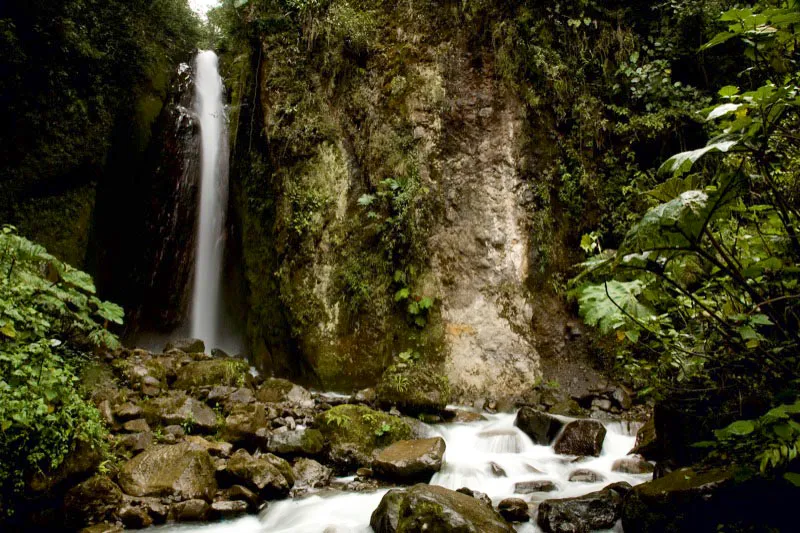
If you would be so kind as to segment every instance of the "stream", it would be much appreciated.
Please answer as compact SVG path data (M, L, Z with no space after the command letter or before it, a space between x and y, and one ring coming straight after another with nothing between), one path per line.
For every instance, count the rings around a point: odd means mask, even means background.
M616 422L605 423L607 431L601 455L574 462L575 457L556 454L551 446L535 445L527 435L513 425L516 414L485 415L488 420L469 423L438 424L430 426L430 436L438 435L445 439L447 447L441 471L434 476L430 483L454 490L463 487L486 493L496 506L503 498L516 497L532 502L577 496L599 490L611 483L622 481L635 485L650 480L651 474L633 475L611 471L613 462L626 456L635 443L636 425ZM369 523L371 515L389 488L366 493L346 492L329 487L307 497L271 502L261 514L221 523L198 525L171 525L152 529L160 532L251 533L372 533ZM557 491L524 495L514 494L515 482L549 480L556 484ZM569 474L578 468L591 470L601 475L604 480L594 483L568 482ZM533 522L516 525L517 532L528 533L541 531ZM493 464L503 470L506 475L499 477L493 473ZM341 484L354 478L338 478L333 484Z

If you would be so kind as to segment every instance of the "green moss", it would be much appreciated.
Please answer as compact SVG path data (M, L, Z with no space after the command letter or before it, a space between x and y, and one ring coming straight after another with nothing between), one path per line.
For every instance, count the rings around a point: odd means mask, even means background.
M177 379L173 386L178 389L186 389L207 386L241 386L248 371L248 365L246 361L235 359L214 359L210 360L192 362L180 368L177 372ZM163 367L158 366L163 373Z
M259 400L263 402L271 403L284 401L287 395L294 386L292 383L285 379L271 378L263 383L259 388L257 394Z
M399 363L389 367L383 375L376 389L379 402L385 406L395 405L402 410L415 414L423 412L437 412L444 409L450 400L450 391L449 382L446 376L440 373L439 369L433 365L421 363Z

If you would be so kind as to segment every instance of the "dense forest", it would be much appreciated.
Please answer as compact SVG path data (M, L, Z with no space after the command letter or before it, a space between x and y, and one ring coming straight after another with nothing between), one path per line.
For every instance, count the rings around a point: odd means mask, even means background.
M183 0L34 0L0 5L0 143L0 528L111 531L176 522L212 522L260 512L259 527L278 532L357 531L594 531L788 531L794 527L789 503L800 487L800 137L800 5L795 1L676 0L661 2L497 0L223 0L199 15ZM198 295L212 290L215 326L198 330Z

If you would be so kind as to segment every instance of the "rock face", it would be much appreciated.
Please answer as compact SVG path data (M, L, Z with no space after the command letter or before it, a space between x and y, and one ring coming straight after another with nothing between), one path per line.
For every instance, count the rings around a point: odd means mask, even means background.
M319 415L316 419L316 423L328 443L328 459L340 469L353 471L360 466L370 465L377 451L397 441L411 438L411 428L404 420L363 406L341 405Z
M472 497L437 486L419 484L405 491L393 490L386 494L378 507L372 514L370 523L375 533L388 533L422 531L461 533L513 533L513 528L489 506Z
M631 487L626 484L616 484L599 491L573 498L546 500L539 505L537 523L545 533L587 533L594 530L612 528L621 515L623 498L625 491Z
M429 439L404 440L395 443L386 448L379 453L373 463L373 471L379 476L397 482L404 482L429 481L433 474L440 470L446 446L441 436Z
M255 456L250 455L246 450L240 449L235 452L227 463L227 472L239 482L257 492L264 498L268 499L284 497L288 495L294 483L294 477L291 466L284 460L270 454Z
M210 500L217 487L214 466L208 453L197 449L186 443L174 445L157 445L149 448L123 465L118 477L119 484L126 493L135 496L175 496L182 499L199 499Z
M528 407L522 407L519 411L515 420L514 424L529 436L535 444L544 445L549 445L556 437L564 424L561 420L547 413Z
M602 449L603 442L606 434L606 429L599 421L584 419L571 422L564 427L563 431L554 444L555 451L559 454L585 456L599 456Z

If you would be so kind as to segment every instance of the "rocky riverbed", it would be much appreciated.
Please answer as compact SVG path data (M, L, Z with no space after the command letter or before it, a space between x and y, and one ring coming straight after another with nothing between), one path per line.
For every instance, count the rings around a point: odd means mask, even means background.
M316 531L316 525L297 526L290 509L314 514L335 508L346 517L326 531L359 531L370 526L378 533L425 530L426 525L438 524L442 531L527 531L535 526L545 531L585 531L613 526L622 517L623 501L634 485L650 479L653 466L638 456L627 456L635 441L632 431L642 423L622 422L621 413L628 413L630 399L615 389L599 391L594 398L567 398L553 390L531 395L538 401L510 414L494 414L499 406L489 399L479 408L462 409L433 407L413 418L386 406L374 390L368 389L349 395L313 392L283 379L261 378L242 360L221 354L207 355L200 341L187 340L169 344L163 353L124 349L86 374L92 397L112 430L110 445L115 459L100 463L100 457L79 449L81 461L68 461L65 466L72 469L60 509L68 528L95 533L150 527L169 523L212 522L261 513L261 520L237 523L271 531L294 524L288 531ZM356 529L334 529L350 523Z

